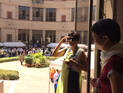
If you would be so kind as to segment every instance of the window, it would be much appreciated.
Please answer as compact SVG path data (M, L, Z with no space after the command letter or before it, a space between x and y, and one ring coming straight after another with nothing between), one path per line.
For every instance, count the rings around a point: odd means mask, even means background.
M78 22L82 22L84 17L83 16L83 10L82 12L83 9L82 8L78 8L77 21Z
M38 47L42 45L43 37L43 36L42 32L43 34L42 30L32 30L32 38L33 44L36 44L37 42Z
M12 34L7 34L7 42L11 42L12 40Z
M56 31L46 31L46 36L45 37L46 41L45 39L46 43L47 44L53 42L55 43L56 41Z
M88 21L88 7L84 7L84 21Z
M44 2L44 0L32 0L32 4L40 4Z
M88 7L80 7L82 8L78 8L78 14L77 17L78 15L77 21L80 22L87 21L88 19Z
M33 8L33 20L36 21L43 21L43 8Z
M83 31L83 43L86 44L87 44L87 39L88 35L87 37L88 33L87 31Z
M18 40L23 41L21 42L29 41L29 30L27 30L19 29L18 36Z
M22 42L26 41L26 33L22 32L23 33L19 33L18 36L18 40L22 41Z
M28 7L23 6L19 6L19 19L28 20L29 20L29 14L30 8Z
M79 43L82 43L82 31L77 31L78 34L80 34L80 38Z
M12 19L12 12L10 11L7 12L7 17L8 19Z
M64 22L66 21L66 15L62 15L61 17L61 21Z
M54 8L47 8L46 11L46 21L56 21L56 9Z
M72 22L75 21L75 8L72 8L72 15L71 20Z

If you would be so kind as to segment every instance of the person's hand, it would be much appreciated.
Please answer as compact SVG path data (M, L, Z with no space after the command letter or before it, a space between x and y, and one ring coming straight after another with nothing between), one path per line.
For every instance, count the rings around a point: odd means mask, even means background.
M72 63L78 64L78 62L74 59L70 59L69 62Z
M68 60L63 61L68 65L70 66L75 65L77 64L76 60L70 59Z
M63 42L67 42L67 38L70 36L66 36L62 38L61 41Z
M97 78L93 78L95 79L91 79L90 82L91 83L93 87L97 87L98 85L98 80L100 79Z
M78 72L81 71L81 68L76 60L72 59L71 59L67 62L66 63L68 67L69 68L70 68L74 71Z

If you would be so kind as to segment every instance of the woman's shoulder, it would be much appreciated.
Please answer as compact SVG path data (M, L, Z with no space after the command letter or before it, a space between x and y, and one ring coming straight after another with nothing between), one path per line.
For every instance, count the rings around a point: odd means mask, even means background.
M108 61L108 65L110 65L112 69L118 72L123 74L123 57L116 55L115 55L111 56L111 57Z
M111 56L109 60L108 60L110 64L123 64L123 57L122 57L118 55L114 55L112 56Z

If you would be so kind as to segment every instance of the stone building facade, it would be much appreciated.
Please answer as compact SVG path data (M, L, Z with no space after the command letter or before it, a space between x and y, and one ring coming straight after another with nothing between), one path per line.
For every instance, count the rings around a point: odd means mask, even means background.
M75 30L75 0L0 0L0 42L10 42L15 41L13 42L21 41L28 44L32 44L39 43L40 47L42 45L45 45L51 42L58 42L62 36L66 35L70 32ZM82 9L82 17L84 17L84 20L81 21L81 26L79 27L83 28L77 31L82 35L82 37L81 43L87 43L87 34L88 26L86 25L88 20L87 21L88 17L87 15L88 11L86 11L88 8L88 0L82 0L81 6L83 6Z

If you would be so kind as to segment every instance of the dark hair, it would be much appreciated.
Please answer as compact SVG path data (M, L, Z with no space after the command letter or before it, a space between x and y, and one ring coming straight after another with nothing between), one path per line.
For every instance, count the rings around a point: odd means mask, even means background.
M20 55L21 53L21 56L24 52L25 51L21 51Z
M57 72L60 70L56 69Z
M79 41L80 39L80 34L76 32L72 32L67 35L69 36L75 40L75 41Z
M93 25L91 29L91 31L95 33L101 37L105 35L107 35L112 42L114 42L118 43L120 41L121 37L120 32L120 28L119 24L115 21L111 19L102 19L100 20Z

